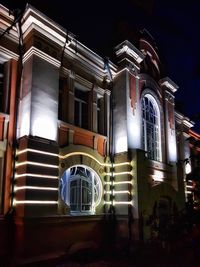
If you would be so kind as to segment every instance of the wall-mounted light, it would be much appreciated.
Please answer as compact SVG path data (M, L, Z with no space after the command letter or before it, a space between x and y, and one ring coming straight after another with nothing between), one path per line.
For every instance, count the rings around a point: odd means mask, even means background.
M190 160L186 160L185 167L185 173L187 174L191 173L191 165L189 161Z

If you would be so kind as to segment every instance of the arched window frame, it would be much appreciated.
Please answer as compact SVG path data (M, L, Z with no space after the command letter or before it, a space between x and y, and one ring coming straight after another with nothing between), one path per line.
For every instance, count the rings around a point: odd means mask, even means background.
M161 117L159 105L159 102L155 94L146 89L141 98L141 103L142 131L142 145L144 150L147 151L147 157L150 159L157 161L162 161L162 156L161 137ZM151 103L153 107L155 114L156 120L156 124L152 123L144 118L144 110L143 105L144 107L144 99L147 98L148 100L148 104ZM147 130L147 126L153 127L153 131L152 134L155 138L156 132L156 127L157 129L157 145L155 145L155 143L152 138L152 140L150 146L153 147L153 151L151 150L149 155L148 147Z
M86 215L95 214L96 208L99 205L102 198L102 194L103 190L102 183L100 178L94 170L87 166L83 165L73 165L64 172L61 178L60 191L61 198L70 208L70 213L73 215ZM84 189L90 189L85 187L84 186L83 181L92 183L91 184L91 201L90 208L85 210L84 211L83 206L86 206L87 204L83 202L82 194ZM73 181L77 181L77 186L74 187L76 192L78 193L77 198L77 206L79 206L80 207L76 210L72 208L71 198L72 199L71 195L71 191L72 189L71 184ZM85 170L86 174L88 171L88 180L86 176L81 176L76 172L77 168L81 168ZM74 174L71 173L72 169L74 172Z

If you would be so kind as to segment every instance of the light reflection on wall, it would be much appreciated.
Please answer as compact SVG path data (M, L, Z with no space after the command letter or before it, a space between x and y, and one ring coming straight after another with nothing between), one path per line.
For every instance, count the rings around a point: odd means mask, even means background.
M177 160L177 148L175 135L170 135L169 138L169 161L172 162L176 162Z
M126 136L122 136L117 138L116 139L115 145L116 143L115 152L118 153L127 151L127 138Z
M163 176L163 172L158 170L154 170L152 177L154 181L161 182L162 182L164 177Z
M31 95L30 93L21 101L20 105L19 116L19 133L18 131L19 137L21 137L27 135L29 135L30 131L30 109Z
M32 134L33 136L37 136L52 140L56 140L57 133L57 129L55 126L54 120L52 120L51 116L48 116L48 114L43 115L43 114L40 115L40 117L38 113L38 117L35 116L32 126Z
M140 123L136 116L133 116L132 114L132 118L129 118L130 123L128 123L128 131L129 141L128 139L129 144L129 148L141 148L141 138L140 127Z

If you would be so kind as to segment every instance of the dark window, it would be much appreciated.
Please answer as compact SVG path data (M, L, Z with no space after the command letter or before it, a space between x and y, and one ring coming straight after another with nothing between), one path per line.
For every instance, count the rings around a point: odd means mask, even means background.
M98 97L97 100L97 132L100 134L104 134L104 119L103 104L104 104L103 97Z
M3 112L3 108L4 104L3 102L4 94L4 65L2 64L0 64L0 111Z
M88 129L88 93L87 91L83 91L76 88L75 89L75 93L74 98L75 96L74 114L74 121L75 125L80 127L83 128Z

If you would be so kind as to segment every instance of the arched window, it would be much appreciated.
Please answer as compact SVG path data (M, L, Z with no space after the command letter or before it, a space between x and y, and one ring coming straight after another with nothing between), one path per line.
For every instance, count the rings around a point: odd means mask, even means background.
M101 181L97 174L91 169L83 165L75 165L64 172L63 176L61 178L61 185L60 189L61 195L62 200L70 207L71 214L94 214L96 206L100 203L101 198L102 194L102 186Z
M160 129L160 114L159 109L157 103L155 99L152 95L148 94L146 94L142 99L142 118L143 138L143 149L147 152L148 158L153 159L151 160L161 161L161 150Z

